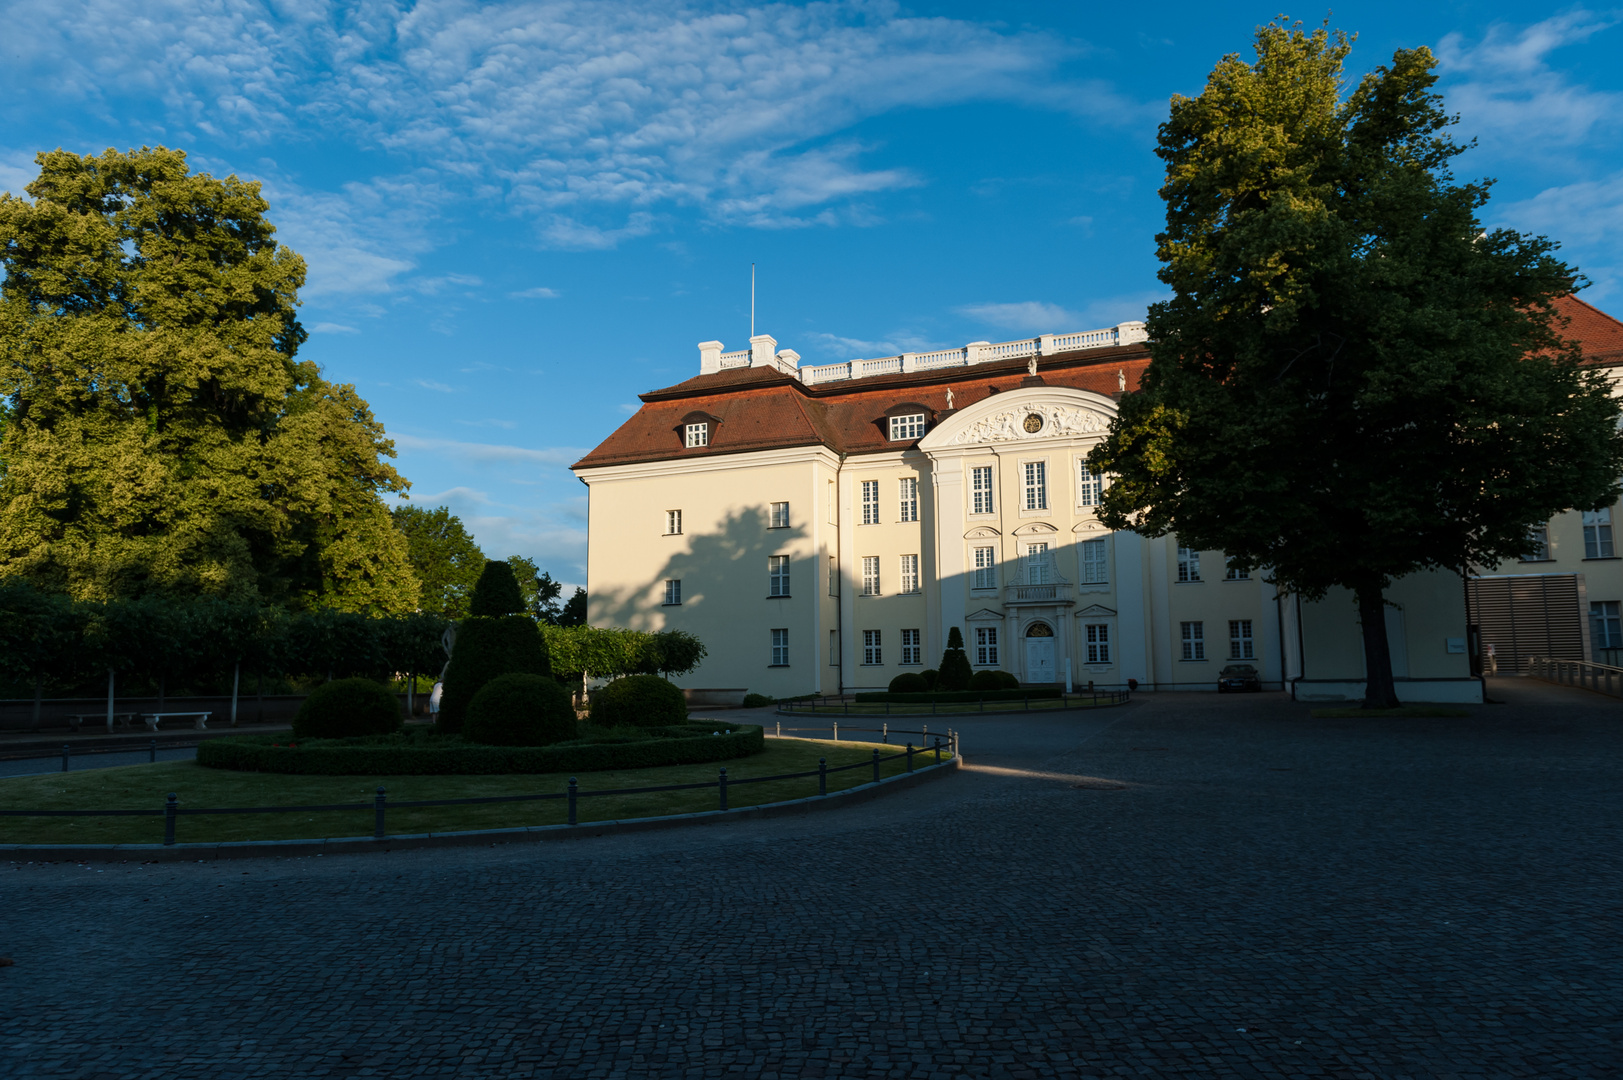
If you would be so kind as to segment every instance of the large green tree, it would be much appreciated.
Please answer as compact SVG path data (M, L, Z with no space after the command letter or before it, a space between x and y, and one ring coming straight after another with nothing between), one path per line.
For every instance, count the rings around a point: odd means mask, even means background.
M1577 272L1554 257L1551 241L1480 225L1489 184L1455 182L1449 164L1456 155L1427 49L1400 51L1346 92L1347 36L1275 23L1256 32L1254 62L1231 54L1216 65L1201 96L1174 98L1159 137L1168 221L1158 251L1172 298L1149 309L1152 364L1090 462L1117 475L1100 512L1105 524L1153 536L1174 532L1189 547L1223 549L1240 568L1266 568L1282 590L1313 599L1338 586L1353 591L1362 627L1370 708L1396 704L1384 618L1384 591L1393 579L1422 570L1461 570L1522 555L1531 526L1566 508L1597 508L1616 499L1623 457L1616 405L1600 375L1580 367L1577 347L1563 339L1552 301L1582 285Z
M0 576L19 575L86 600L162 593L218 596L359 611L405 611L416 605L417 588L403 539L393 528L380 496L407 486L385 460L394 450L354 387L327 383L313 364L294 359L305 334L294 313L306 266L297 254L277 243L257 184L190 172L183 152L157 148L84 157L58 150L37 155L40 174L23 197L0 193L0 394L11 410L0 444Z
M428 510L408 503L394 508L392 512L395 527L407 542L410 561L421 584L421 610L452 620L467 617L470 596L484 569L486 557L459 518L443 506Z

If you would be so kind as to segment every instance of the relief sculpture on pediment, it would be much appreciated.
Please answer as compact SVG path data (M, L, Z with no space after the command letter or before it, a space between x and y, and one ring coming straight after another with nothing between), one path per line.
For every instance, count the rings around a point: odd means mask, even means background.
M1101 433L1108 429L1108 418L1091 410L1037 404L994 414L974 422L952 439L953 444L1000 442L1036 438ZM1026 422L1031 415L1041 416L1041 425Z

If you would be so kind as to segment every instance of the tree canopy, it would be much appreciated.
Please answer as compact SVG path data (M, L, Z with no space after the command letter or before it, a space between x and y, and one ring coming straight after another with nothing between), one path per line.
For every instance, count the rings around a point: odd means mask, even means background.
M420 603L422 610L449 619L460 619L467 616L469 598L485 566L485 555L458 517L442 506L429 510L406 503L392 510L395 526L406 539L411 563L421 585Z
M1175 97L1159 137L1168 220L1157 247L1172 298L1149 308L1152 363L1090 462L1116 475L1099 515L1108 526L1154 536L1176 531L1180 544L1224 551L1240 569L1264 568L1283 590L1316 599L1338 585L1355 593L1364 633L1369 706L1395 704L1383 617L1383 592L1393 579L1416 571L1495 563L1524 553L1529 528L1566 508L1596 508L1616 500L1623 459L1617 408L1601 375L1581 367L1576 347L1563 339L1553 302L1583 284L1579 273L1555 257L1551 241L1479 224L1490 184L1455 182L1448 165L1462 149L1451 141L1428 49L1401 50L1346 94L1347 36L1273 23L1256 31L1254 63L1230 54L1216 66L1199 98Z
M146 594L205 595L372 612L407 611L417 603L418 584L380 495L408 487L387 462L394 448L353 386L328 384L314 364L294 359L306 335L294 314L306 268L300 256L277 243L258 184L190 172L183 152L160 148L84 157L58 150L36 156L41 175L26 188L30 199L0 193L0 392L9 413L0 442L0 576L17 575L85 600Z

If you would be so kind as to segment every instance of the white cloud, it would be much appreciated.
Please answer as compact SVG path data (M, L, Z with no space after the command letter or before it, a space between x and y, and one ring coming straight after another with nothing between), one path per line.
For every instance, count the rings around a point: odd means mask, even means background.
M360 330L352 326L330 322L320 322L310 328L310 333L323 334L357 334Z
M1459 33L1444 36L1438 48L1441 73L1447 78L1447 107L1459 112L1465 131L1482 135L1485 148L1521 154L1527 146L1580 145L1596 133L1617 126L1623 94L1593 90L1572 83L1565 74L1550 68L1546 58L1556 49L1581 42L1616 25L1618 17L1576 9L1513 32L1502 24L1493 25L1478 43L1469 45Z
M392 433L391 437L399 448L414 451L432 452L478 462L530 463L556 465L571 465L586 453L585 449L560 447L537 449L505 445L472 443Z
M0 151L0 192L6 192L24 199L29 198L25 189L39 174L38 166L33 162L33 155L25 152L12 152Z
M561 294L556 290L546 287L535 287L530 289L508 293L509 297L517 299L551 299L558 298Z
M962 306L956 309L959 313L985 324L1002 329L1030 334L1064 332L1081 329L1081 317L1056 304L1037 301L985 303Z
M455 388L446 384L432 380L420 379L416 379L412 382L421 387L430 390L443 393L453 393L457 392Z
M1517 228L1547 235L1556 240L1576 244L1594 243L1623 238L1623 171L1601 180L1583 182L1547 189L1530 199L1496 206L1498 215L1515 224Z
M909 333L901 333L877 340L859 339L822 332L814 332L806 336L824 353L848 359L859 358L871 358L898 355L904 352L924 352L948 346L941 342Z
M533 558L539 567L565 583L565 597L573 593L576 584L585 585L586 529L585 500L577 498L550 505L537 506L504 504L487 492L460 485L441 492L414 496L409 503L427 508L444 505L463 522L487 556L500 559L515 554Z
M1056 37L946 18L912 16L891 5L860 0L709 8L689 3L594 4L571 0L523 0L492 6L461 0L381 0L357 7L330 0L223 0L202 6L183 0L150 0L133 19L122 0L16 0L7 6L8 63L0 73L0 91L89 116L129 115L134 104L158 132L204 131L224 144L251 148L300 141L391 154L407 171L330 193L310 193L279 177L275 193L288 208L287 239L311 260L311 295L386 292L412 270L428 239L419 220L397 236L375 221L432 217L450 197L494 202L531 220L545 244L600 249L655 231L677 207L696 207L715 220L768 228L865 222L875 216L862 200L922 182L906 167L868 168L869 145L827 141L866 118L897 110L980 100L1016 100L1113 124L1137 122L1150 106L1129 102L1103 83L1063 82L1058 66L1083 50Z

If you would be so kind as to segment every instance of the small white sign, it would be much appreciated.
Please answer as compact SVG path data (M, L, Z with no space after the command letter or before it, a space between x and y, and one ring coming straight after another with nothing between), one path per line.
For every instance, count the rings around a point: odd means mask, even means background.
M1446 639L1446 651L1451 654L1462 654L1466 652L1466 639L1462 637L1450 637Z

